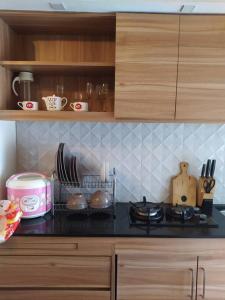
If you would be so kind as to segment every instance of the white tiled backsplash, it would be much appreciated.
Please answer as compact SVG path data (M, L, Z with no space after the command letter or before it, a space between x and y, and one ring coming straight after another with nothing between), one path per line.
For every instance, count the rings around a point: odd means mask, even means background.
M200 175L202 163L209 158L215 158L217 162L215 175L217 182L215 203L225 203L225 125L185 124L164 124L134 123L95 123L51 122L17 122L17 145L18 171L32 171L51 172L54 166L55 155L59 142L66 142L78 158L80 172L99 173L103 160L109 161L111 168L115 167L117 174L117 201L140 200L144 194L148 200L156 202L169 201L170 179L179 172L179 161L187 161L190 165L189 172L196 176Z

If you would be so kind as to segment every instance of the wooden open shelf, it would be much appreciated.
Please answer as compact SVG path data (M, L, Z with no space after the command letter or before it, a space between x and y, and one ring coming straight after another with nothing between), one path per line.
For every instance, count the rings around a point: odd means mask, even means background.
M0 120L37 120L102 121L114 121L115 68L115 27L116 21L115 14L73 13L15 12L5 11L0 13ZM39 111L23 111L18 109L17 102L21 100L20 93L17 98L12 91L12 81L19 73L24 71L32 72L34 76L34 81L31 86L31 94L30 99L39 103ZM58 95L67 98L68 102L64 111L48 112L42 98L58 93L57 87L62 86L62 94ZM89 111L82 113L73 112L69 104L82 100L88 103ZM105 96L98 92L104 83L108 88ZM88 97L87 83L92 83L92 92Z
M7 10L6 11L0 10L0 18L4 20L15 32L24 34L36 34L34 33L54 34L67 33L78 34L83 33L100 34L104 33L109 34L114 34L115 30L115 26L116 20L114 13L87 13L59 12L17 11Z
M4 120L27 121L52 121L56 120L65 121L79 121L102 122L111 122L115 121L113 112L85 112L63 111L55 111L51 112L47 111L33 111L13 110L0 110L0 120Z
M59 62L51 61L53 62L47 61L0 61L0 65L6 68L11 71L16 72L26 71L33 72L50 72L54 71L67 72L84 72L101 71L101 70L105 72L114 71L115 65L114 63L110 62L92 62L94 61L88 62Z

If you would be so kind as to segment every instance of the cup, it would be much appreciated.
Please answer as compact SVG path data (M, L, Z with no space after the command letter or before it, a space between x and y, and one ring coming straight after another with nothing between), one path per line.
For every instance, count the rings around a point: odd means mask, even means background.
M18 106L24 110L35 111L39 110L38 109L38 102L30 101L21 101L23 102L18 102Z
M88 109L88 103L86 102L73 102L75 103L71 103L70 106L74 111L76 111L81 112L81 111L85 112L86 111L87 113Z
M65 97L62 98L54 95L52 96L42 97L42 100L44 100L46 105L47 110L50 111L60 111L66 106L67 102L67 98Z

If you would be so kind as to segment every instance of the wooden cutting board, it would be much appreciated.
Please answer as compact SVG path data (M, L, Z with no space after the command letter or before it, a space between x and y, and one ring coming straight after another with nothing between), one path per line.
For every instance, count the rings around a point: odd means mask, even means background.
M196 178L193 176L188 175L188 168L189 164L186 162L181 162L180 165L180 174L173 178L172 181L172 204L174 205L178 204L181 205L185 205L196 206L196 200L197 182Z

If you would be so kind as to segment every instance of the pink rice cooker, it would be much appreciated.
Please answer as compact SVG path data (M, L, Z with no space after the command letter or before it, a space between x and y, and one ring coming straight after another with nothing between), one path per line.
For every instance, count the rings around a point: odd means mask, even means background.
M28 172L26 173L22 173L14 175L9 178L6 183L8 199L9 200L18 204L23 213L22 218L26 219L39 217L45 215L51 208L51 182L45 175L38 173Z

